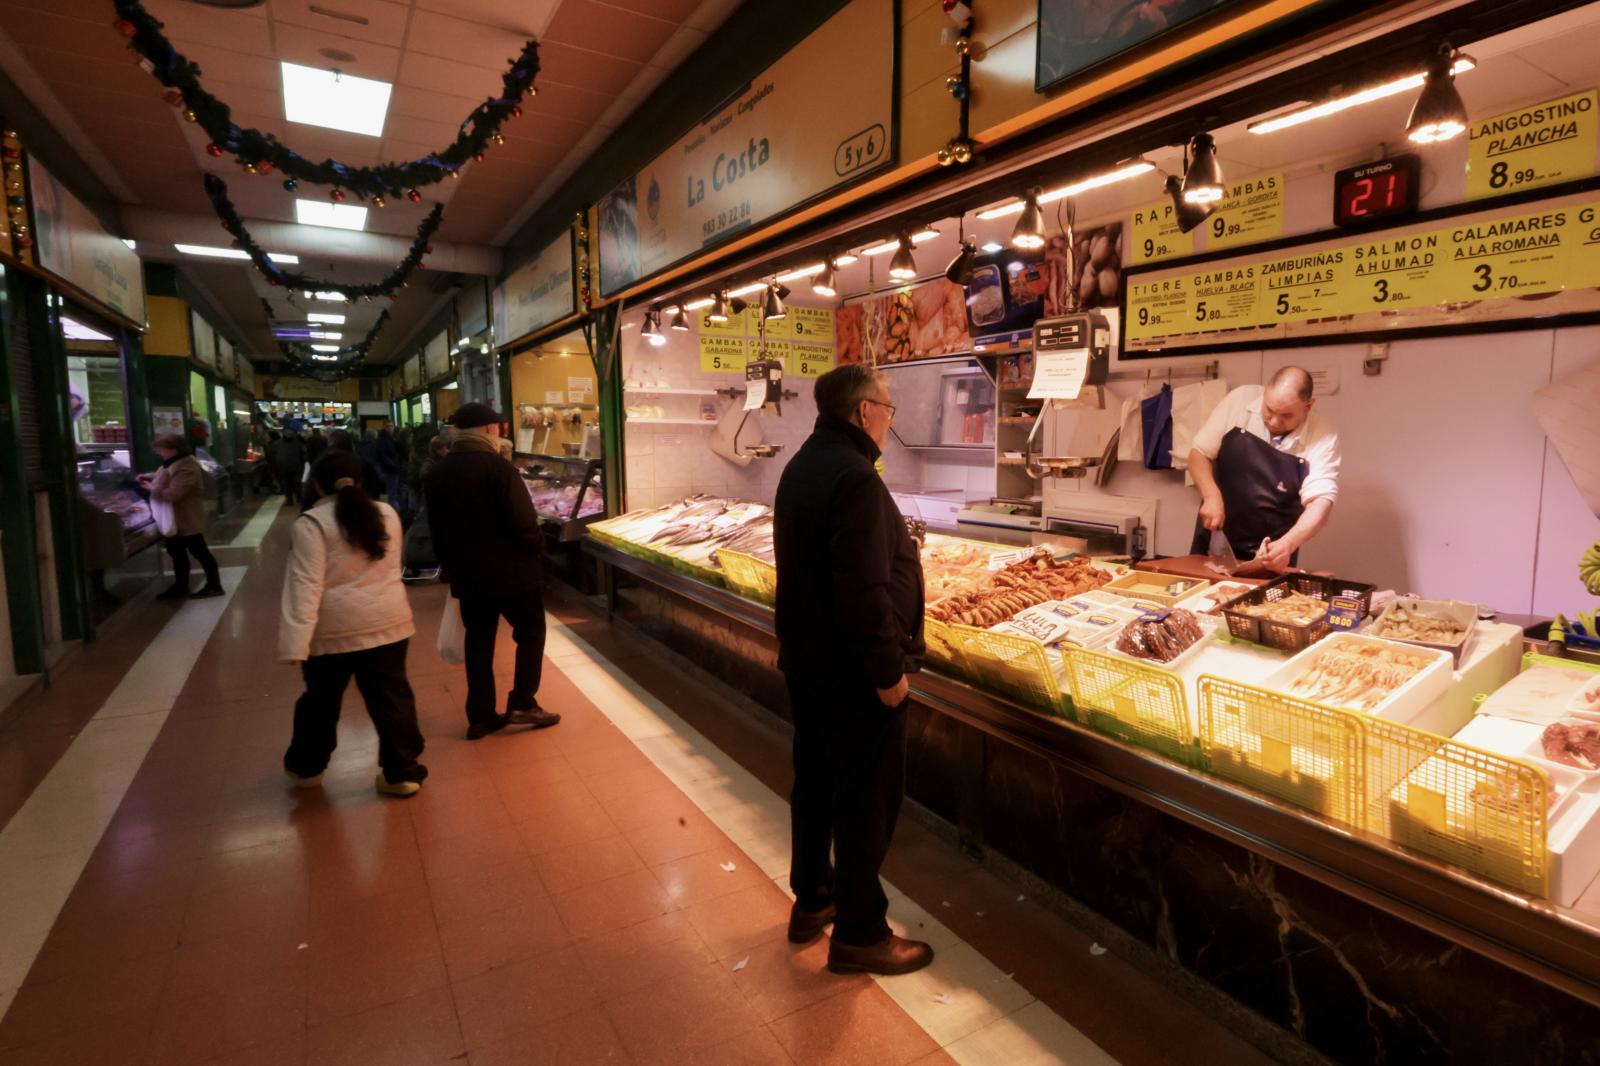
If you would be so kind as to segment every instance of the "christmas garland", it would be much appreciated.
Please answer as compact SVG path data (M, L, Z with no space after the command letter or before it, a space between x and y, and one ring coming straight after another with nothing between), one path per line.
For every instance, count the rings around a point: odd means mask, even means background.
M358 343L340 348L330 353L317 353L322 359L312 355L312 351L309 345L298 342L280 342L280 346L285 352L303 360L312 360L323 363L353 355L361 358L365 357L390 317L389 309L385 309L380 314L364 339Z
M283 172L285 188L292 192L301 180L333 186L332 199L343 200L346 189L382 208L385 197L406 196L413 202L421 200L419 188L456 175L467 160L481 160L489 142L504 143L499 130L505 119L521 116L521 98L538 92L532 84L539 70L538 43L530 38L504 75L502 96L489 98L475 108L461 124L456 140L442 151L405 163L386 163L373 167L353 167L329 158L318 164L286 148L273 135L233 123L229 107L202 88L200 67L178 52L162 32L163 24L148 13L138 0L114 0L118 18L115 25L143 60L141 64L168 89L164 96L169 103L185 108L185 118L198 123L212 139L206 150L216 157L231 152L249 173Z
M301 273L286 271L274 262L249 233L229 197L227 184L215 174L205 174L204 179L205 190L224 228L233 236L235 244L246 252L272 285L302 290L339 292L349 300L391 296L408 285L411 274L421 268L423 256L432 250L429 241L442 222L443 204L436 204L418 228L408 254L384 280L368 284L345 284L315 278Z
M377 337L390 318L390 310L384 309L362 341L338 349L332 353L313 353L309 345L296 342L280 342L279 347L285 359L299 374L324 382L338 381L355 374L364 367L366 358ZM270 320L273 313L271 307L263 300ZM345 362L345 356L356 357Z

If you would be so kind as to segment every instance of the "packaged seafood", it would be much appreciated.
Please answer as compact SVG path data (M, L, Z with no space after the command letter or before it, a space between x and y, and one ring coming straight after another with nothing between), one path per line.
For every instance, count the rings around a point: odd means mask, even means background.
M1353 621L1358 622L1369 613L1374 586L1297 572L1277 578L1225 604L1222 611L1233 637L1288 651L1300 652L1325 636L1333 629L1329 616L1333 603L1337 599L1352 604Z
M1282 598L1268 602L1237 605L1234 609L1249 616L1287 624L1305 626L1321 620L1327 613L1329 606L1327 601L1300 593L1292 593Z
M1424 600L1413 596L1401 596L1388 606L1367 631L1371 635L1449 651L1459 666L1477 618L1477 609L1474 605L1449 601Z
M1170 663L1204 638L1205 634L1194 615L1189 611L1179 608L1154 613L1147 613L1125 625L1115 642L1116 649L1133 657L1165 663Z
M1600 771L1600 721L1574 718L1565 718L1552 723L1544 729L1541 738L1542 750L1546 758L1587 772Z
M1046 549L1041 549L1033 555L992 572L980 587L970 592L949 596L927 608L927 616L937 620L987 628L1008 620L1023 610L1048 601L1066 598L1100 587L1112 576L1083 557L1060 562Z
M1450 686L1452 661L1447 653L1356 634L1338 633L1294 657L1281 670L1267 678L1263 686L1308 701L1409 723Z

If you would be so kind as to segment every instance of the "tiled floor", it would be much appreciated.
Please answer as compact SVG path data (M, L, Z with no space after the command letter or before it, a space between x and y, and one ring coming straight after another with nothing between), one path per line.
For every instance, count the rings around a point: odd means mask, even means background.
M172 606L132 603L112 637L81 655L59 684L0 721L0 780L20 781L0 801L0 1066L241 1064L808 1063L1258 1062L1259 1054L1114 957L1089 955L1087 939L905 822L891 860L894 920L939 947L935 968L886 981L827 974L825 941L800 950L787 944L785 754L755 730L704 713L715 701L579 612L563 610L552 631L543 701L566 717L558 728L464 741L462 672L441 663L430 647L443 590L413 590L420 634L409 657L433 774L417 798L397 802L373 794L374 739L353 691L334 761L320 790L288 791L277 771L299 675L271 661L288 513L245 523L228 555L230 599Z

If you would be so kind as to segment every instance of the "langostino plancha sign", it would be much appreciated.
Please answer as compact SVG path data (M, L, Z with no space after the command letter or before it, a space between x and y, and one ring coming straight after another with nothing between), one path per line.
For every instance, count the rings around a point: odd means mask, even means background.
M895 28L893 0L853 0L784 56L717 107L669 149L605 197L599 205L600 289L607 296L669 265L893 162L893 65L883 61L894 52Z
M1469 129L1467 188L1468 199L1478 199L1585 178L1596 173L1597 147L1600 143L1600 116L1596 90L1592 89L1474 122Z

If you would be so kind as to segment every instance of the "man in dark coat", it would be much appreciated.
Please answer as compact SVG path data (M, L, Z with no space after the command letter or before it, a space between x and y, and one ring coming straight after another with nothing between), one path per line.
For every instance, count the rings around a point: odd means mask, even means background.
M543 710L537 702L546 634L542 594L543 533L524 481L514 467L502 457L496 441L503 418L486 404L463 404L451 418L458 435L449 452L434 463L423 487L434 547L444 579L459 602L465 632L468 738L473 741L512 724L528 724L537 728L557 724L560 715ZM494 657L497 630L502 616L510 623L516 647L515 672L505 714L497 714Z
M302 479L307 460L305 444L298 433L289 430L278 443L276 454L276 470L281 491L290 505L298 505Z
M835 972L907 973L930 964L934 955L929 945L895 936L886 922L887 901L878 875L889 846L903 797L909 673L917 671L923 649L923 589L919 552L876 468L894 413L885 380L869 366L844 365L818 378L814 392L819 414L813 433L785 468L777 489L774 523L777 574L776 617L780 667L786 675L795 727L791 886L796 896L788 931L791 942L810 943L833 923L828 966Z

